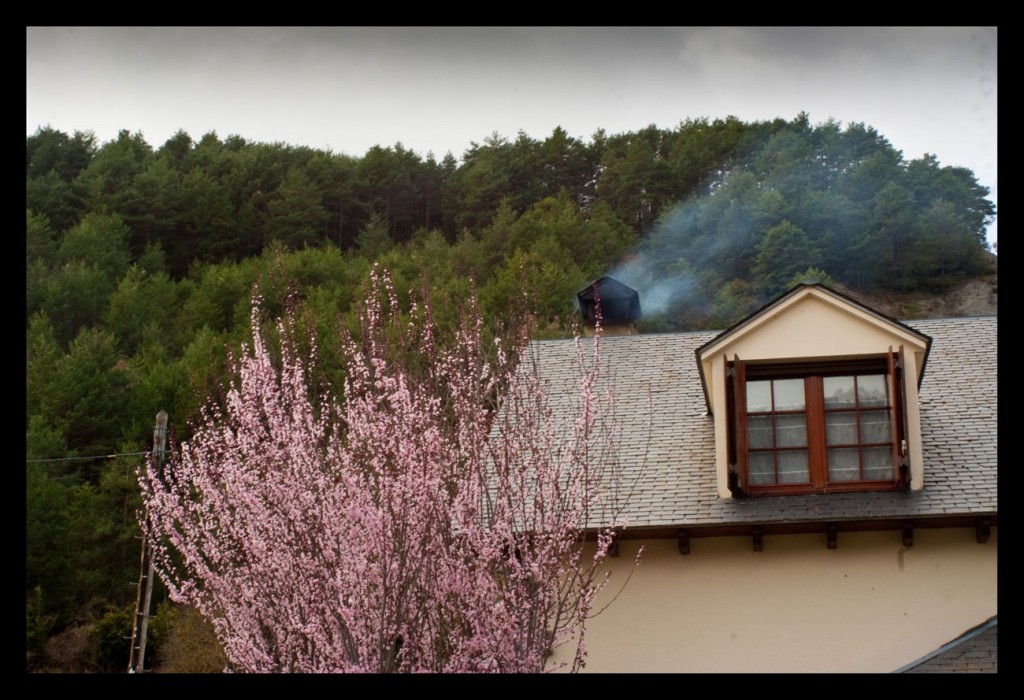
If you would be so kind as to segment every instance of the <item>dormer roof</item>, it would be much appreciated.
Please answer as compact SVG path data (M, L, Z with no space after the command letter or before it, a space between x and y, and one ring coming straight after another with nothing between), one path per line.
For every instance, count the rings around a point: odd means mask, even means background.
M724 354L731 358L736 354L747 361L801 361L823 357L844 358L884 352L887 347L904 347L915 354L916 383L920 385L932 340L929 336L821 284L801 283L789 290L744 319L697 348L695 352L707 409L713 413L713 385L715 378L710 371L711 360Z

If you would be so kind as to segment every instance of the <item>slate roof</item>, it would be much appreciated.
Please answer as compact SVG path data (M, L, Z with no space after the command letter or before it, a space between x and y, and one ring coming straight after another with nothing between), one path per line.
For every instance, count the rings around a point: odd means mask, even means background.
M996 316L906 321L906 325L931 337L933 342L920 393L925 486L922 490L719 499L716 488L713 416L708 416L694 351L720 334L716 331L607 337L601 338L602 390L611 389L616 441L615 459L606 469L617 470L618 479L603 478L617 489L628 528L688 527L877 520L997 514L997 397ZM578 390L571 368L574 348L572 339L531 342L530 348L541 376L550 382L549 390L555 414L571 415ZM595 339L580 340L588 357Z
M977 627L967 632L924 658L895 671L895 673L998 673L998 655L997 618L993 618Z

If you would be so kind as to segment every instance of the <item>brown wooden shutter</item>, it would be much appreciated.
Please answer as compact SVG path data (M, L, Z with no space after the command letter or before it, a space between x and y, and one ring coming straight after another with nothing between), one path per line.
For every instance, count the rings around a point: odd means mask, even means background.
M905 363L904 348L902 344L896 352L889 346L888 363L892 401L891 415L894 437L893 447L894 465L894 476L896 487L905 488L909 485L910 479L909 445L907 435L907 415L905 377Z
M747 495L747 446L745 384L745 364L734 353L734 359L731 363L725 355L725 362L727 401L728 405L728 436L729 487L734 495Z

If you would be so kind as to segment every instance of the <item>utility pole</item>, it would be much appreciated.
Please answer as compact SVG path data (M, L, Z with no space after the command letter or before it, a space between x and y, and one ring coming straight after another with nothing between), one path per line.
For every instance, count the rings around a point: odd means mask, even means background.
M146 640L149 614L151 603L154 568L150 538L150 524L147 514L145 530L143 533L140 575L138 587L137 602L128 673L140 673L144 671ZM161 474L166 446L168 415L166 411L161 410L156 416L151 457L151 465Z

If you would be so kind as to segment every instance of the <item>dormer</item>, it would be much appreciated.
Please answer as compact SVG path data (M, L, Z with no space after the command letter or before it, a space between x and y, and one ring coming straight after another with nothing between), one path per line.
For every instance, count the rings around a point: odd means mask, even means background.
M932 339L820 284L801 284L695 350L707 408L714 419L717 491L721 498L910 489L922 489L924 482L918 391Z

